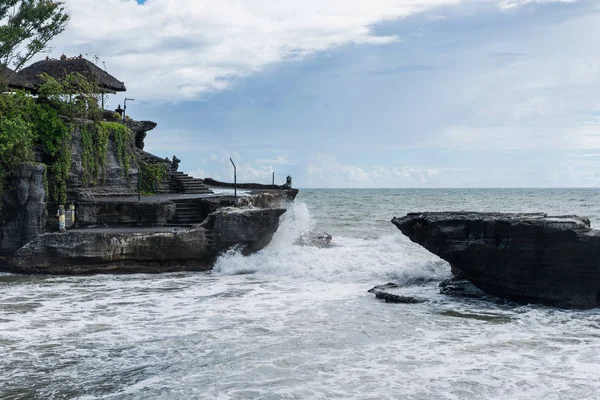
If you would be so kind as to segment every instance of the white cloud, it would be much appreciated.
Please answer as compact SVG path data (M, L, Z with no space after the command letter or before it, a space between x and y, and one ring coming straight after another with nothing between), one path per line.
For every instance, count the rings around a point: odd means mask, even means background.
M272 0L148 0L141 6L133 0L65 0L73 17L67 29L55 42L55 57L61 53L97 55L105 62L109 72L126 82L130 94L147 101L174 101L198 98L202 94L227 89L236 78L253 74L274 63L301 58L334 47L352 43L365 44L386 44L398 39L393 36L376 36L371 27L380 22L404 17L440 6L458 4L465 0L380 0L358 1L336 0L289 0L277 2ZM535 0L492 0L502 7L515 7Z
M277 156L276 158L272 159L258 159L253 161L257 164L269 164L282 166L295 165L296 163L295 161L289 160L287 156Z
M187 172L187 174L195 178L203 179L204 178L209 177L209 175L203 169L197 168L191 171Z
M298 180L307 186L330 187L388 187L411 186L422 187L431 185L443 173L456 173L457 169L443 171L438 168L427 166L403 166L387 168L375 166L361 167L340 162L335 156L320 154L312 157L304 171L304 176Z
M568 3L572 3L578 0L500 0L500 6L507 9L514 8L529 4L539 4L557 2Z

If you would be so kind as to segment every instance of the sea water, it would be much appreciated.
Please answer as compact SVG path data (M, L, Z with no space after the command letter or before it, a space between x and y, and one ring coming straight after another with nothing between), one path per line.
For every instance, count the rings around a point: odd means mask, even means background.
M439 294L438 282L450 276L448 264L406 239L389 220L413 211L459 210L521 212L543 211L553 215L576 214L590 217L593 227L600 225L600 191L595 189L475 189L391 190L303 190L282 218L280 227L269 247L247 258L232 250L219 258L212 272L151 275L101 275L86 277L0 276L0 399L511 399L587 399L600 398L600 310L579 311L555 309L537 305L521 305L498 299L460 299ZM385 304L367 292L372 286L392 281L401 285L401 293L428 299L422 304ZM309 231L326 232L334 237L329 247L324 248L295 244L297 237Z

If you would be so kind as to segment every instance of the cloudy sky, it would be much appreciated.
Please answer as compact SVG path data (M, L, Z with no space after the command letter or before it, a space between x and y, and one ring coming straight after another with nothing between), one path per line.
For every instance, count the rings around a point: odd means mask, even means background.
M65 0L73 18L66 32L53 42L52 56L81 54L99 57L109 71L127 84L127 97L137 99L127 106L132 118L154 120L159 126L148 135L146 149L158 155L182 158L181 169L197 176L231 180L230 156L238 165L238 180L270 183L273 170L279 183L292 174L296 187L575 187L600 185L600 0L103 0ZM111 108L122 102L123 96L110 97Z

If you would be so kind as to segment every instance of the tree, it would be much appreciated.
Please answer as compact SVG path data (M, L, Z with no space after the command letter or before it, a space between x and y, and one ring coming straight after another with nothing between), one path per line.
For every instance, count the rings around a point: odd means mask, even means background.
M0 67L2 73L6 67L12 68L16 72L35 55L43 51L47 50L49 42L57 35L64 31L69 18L63 2L59 0L0 0L0 34ZM0 83L4 89L10 77L6 74L0 73Z

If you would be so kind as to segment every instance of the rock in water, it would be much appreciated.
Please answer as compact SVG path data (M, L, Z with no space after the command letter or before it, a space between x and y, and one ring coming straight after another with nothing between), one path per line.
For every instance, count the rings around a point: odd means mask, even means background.
M303 246L310 246L322 248L328 246L332 240L332 236L326 233L309 232L309 233L300 236L294 243Z
M406 296L389 293L389 289L396 289L400 287L394 283L387 283L387 284L375 286L367 292L375 294L376 298L384 300L387 303L392 303L413 304L422 303L427 300L410 296Z
M520 302L530 302L569 308L591 308L600 306L600 231L591 230L589 219L576 216L548 216L543 213L519 214L461 212L433 212L429 213L411 213L401 218L394 217L392 221L406 236L451 264L453 273L468 280L481 289L493 295Z

